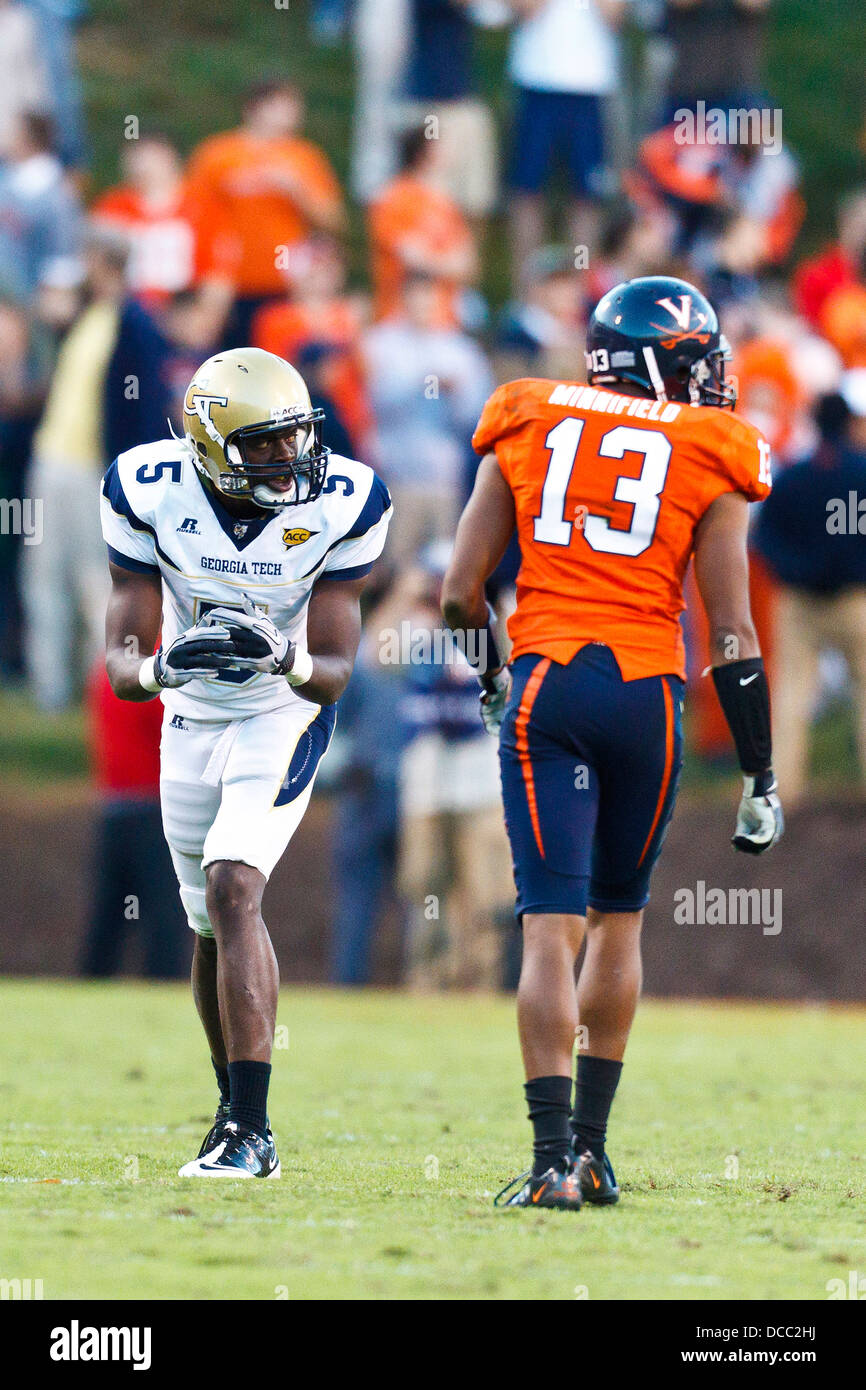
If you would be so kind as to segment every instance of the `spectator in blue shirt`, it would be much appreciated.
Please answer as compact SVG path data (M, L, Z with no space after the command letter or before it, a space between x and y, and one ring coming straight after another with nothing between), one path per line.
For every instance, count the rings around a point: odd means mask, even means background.
M827 649L839 650L847 662L855 706L860 778L866 794L866 369L855 369L843 376L839 395L823 398L816 416L823 436L816 455L783 471L761 509L753 543L779 581L772 679L775 767L786 810L795 807L806 794L809 726L818 693L820 656Z

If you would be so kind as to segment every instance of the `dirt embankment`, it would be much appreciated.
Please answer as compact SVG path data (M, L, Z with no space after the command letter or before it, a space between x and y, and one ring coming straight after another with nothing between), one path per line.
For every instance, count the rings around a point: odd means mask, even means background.
M866 1000L866 807L844 804L815 805L791 820L785 839L769 856L754 860L734 854L728 842L733 822L730 808L691 802L681 800L656 875L645 927L645 989L655 995ZM0 844L0 973L29 974L73 974L89 908L92 868L93 804L87 789L75 787L50 794L4 793ZM314 800L290 850L269 883L265 906L285 982L326 980L332 887L330 845L331 803L322 797ZM401 957L398 922L392 914L380 929L376 951L376 982L398 983ZM140 960L140 944L133 940L128 958L130 969ZM736 889L758 890L747 897Z

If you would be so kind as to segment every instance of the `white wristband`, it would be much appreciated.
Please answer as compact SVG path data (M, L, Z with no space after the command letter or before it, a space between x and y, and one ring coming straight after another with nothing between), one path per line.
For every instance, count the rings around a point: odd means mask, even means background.
M163 688L157 680L155 674L155 657L151 656L144 660L140 666L138 676L139 682L143 689L150 693L157 693Z
M313 659L305 649L298 647L295 654L294 663L291 671L287 673L286 680L294 687L300 686L306 683L311 679L313 672Z

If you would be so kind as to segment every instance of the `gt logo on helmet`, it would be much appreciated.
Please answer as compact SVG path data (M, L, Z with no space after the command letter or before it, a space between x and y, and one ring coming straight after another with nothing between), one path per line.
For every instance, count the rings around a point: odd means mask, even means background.
M190 393L188 409L189 413L194 413L200 420L209 438L221 448L224 444L224 440L217 429L212 419L211 412L215 405L223 407L228 407L228 397L224 395L208 395L197 391Z

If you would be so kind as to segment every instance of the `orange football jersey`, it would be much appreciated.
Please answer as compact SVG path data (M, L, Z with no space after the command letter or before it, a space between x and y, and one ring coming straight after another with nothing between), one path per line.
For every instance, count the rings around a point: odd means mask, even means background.
M684 608L683 585L698 523L716 496L736 490L752 501L766 498L771 487L769 446L754 427L720 408L659 402L576 384L528 378L501 386L487 402L472 442L479 455L493 451L513 494L522 559L517 585L517 608L509 622L513 658L531 651L565 664L588 642L603 642L613 650L625 680L667 674L685 675L685 653L679 617Z

